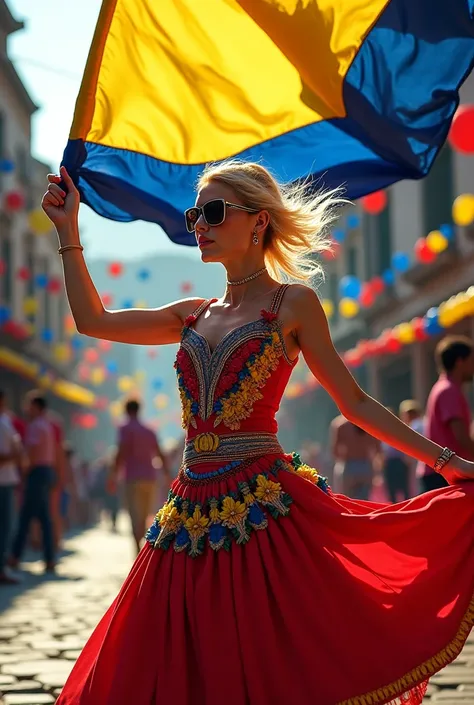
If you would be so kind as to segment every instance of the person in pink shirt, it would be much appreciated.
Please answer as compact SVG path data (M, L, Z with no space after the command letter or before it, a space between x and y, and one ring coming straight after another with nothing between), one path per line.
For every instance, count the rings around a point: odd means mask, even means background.
M471 414L468 402L462 388L464 384L472 382L474 375L474 345L470 339L462 336L448 336L438 343L435 354L440 376L431 391L427 402L424 435L441 446L451 448L456 454L470 460L474 460L474 442L470 434ZM419 463L417 471L423 493L448 485L444 477L425 464Z
M55 558L52 522L50 507L50 495L55 482L55 476L54 467L56 458L55 439L53 427L47 416L47 401L40 391L33 391L26 398L26 413L29 421L26 430L24 443L28 464L28 468L16 536L13 546L10 567L17 567L24 550L32 521L35 517L41 525L44 557L47 572L54 572Z
M0 585L9 585L18 583L19 579L9 573L6 564L10 546L10 541L13 531L16 510L15 503L15 491L20 482L18 467L21 461L21 445L19 436L14 428L8 408L5 392L0 389Z
M130 400L126 403L125 410L129 420L119 429L118 448L113 470L113 480L115 485L119 471L123 468L124 475L126 500L131 520L133 536L138 554L147 527L147 519L152 510L156 487L158 470L161 460L161 467L166 476L166 480L170 485L171 479L167 459L160 447L155 433L139 420L140 403L135 400Z

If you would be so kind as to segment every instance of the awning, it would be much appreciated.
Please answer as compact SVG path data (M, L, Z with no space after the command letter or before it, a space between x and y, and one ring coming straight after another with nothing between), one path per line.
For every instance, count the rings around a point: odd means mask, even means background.
M34 381L36 381L39 373L39 364L30 360L27 358L11 350L4 347L0 347L0 366L4 367L25 377Z
M90 407L95 405L96 395L87 389L73 383L63 380L55 380L51 387L51 391L57 396L70 402L84 406Z
M0 347L0 366L18 374L42 386L43 386L44 376L41 371L42 366L37 362L33 361L28 358L5 347ZM61 379L57 379L48 384L48 389L56 396L65 400L82 406L91 407L95 405L96 399L96 395L89 390L76 384Z

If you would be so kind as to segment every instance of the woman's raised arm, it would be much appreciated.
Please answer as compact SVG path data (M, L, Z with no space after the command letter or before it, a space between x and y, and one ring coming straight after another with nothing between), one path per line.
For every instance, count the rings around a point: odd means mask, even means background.
M350 421L380 440L430 466L434 465L442 450L437 444L414 431L380 403L365 393L359 386L336 351L332 342L326 317L316 294L307 287L294 285L289 301L292 311L292 317L296 322L295 333L306 362L314 375L335 401L343 415ZM474 479L474 464L456 456L443 468L442 473L448 482L452 483L464 479Z
M194 298L177 301L156 309L133 309L110 311L105 308L92 280L83 256L78 227L79 193L65 168L61 166L61 176L50 174L48 178L49 184L42 201L42 207L56 228L62 253L64 275L67 295L72 314L79 332L94 337L125 343L151 345L167 344L179 342L183 321L204 300ZM67 189L67 194L59 185L62 179Z

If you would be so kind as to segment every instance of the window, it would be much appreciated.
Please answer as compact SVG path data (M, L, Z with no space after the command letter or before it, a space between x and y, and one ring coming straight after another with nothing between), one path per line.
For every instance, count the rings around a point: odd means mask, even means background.
M59 297L58 314L59 318L58 325L58 337L61 341L66 337L66 319L70 312L68 301L65 295L63 294Z
M358 257L357 248L353 245L349 245L347 248L346 271L348 275L357 276L358 264Z
M25 265L29 273L29 278L26 283L26 289L25 294L27 297L31 297L35 296L35 284L34 280L35 276L35 262L34 241L34 237L31 235L27 235L25 239Z
M365 280L371 279L374 275L375 268L374 261L374 254L372 250L372 243L373 239L371 218L373 218L364 212L362 219L363 252L364 260L364 276Z
M390 221L390 193L387 191L387 204L384 210L380 214L374 215L364 214L363 219L364 264L365 270L365 279L369 280L376 276L380 275L391 266L392 252L392 243Z
M4 114L0 111L0 159L6 159L5 148L6 144L5 127L5 119ZM3 175L0 171L0 188L1 190L3 178L2 177Z
M424 227L424 233L425 235L432 230L438 229L440 225L451 222L452 218L452 202L454 198L452 173L453 169L452 162L452 153L450 147L445 145L440 151L437 158L434 163L428 176L423 179L422 184L422 196Z
M377 258L375 275L379 275L391 267L392 251L391 233L390 222L390 195L387 191L387 204L384 210L378 216L373 216L376 220L376 236L377 240L376 245Z
M332 321L337 322L339 315L338 305L339 303L339 285L338 278L337 274L333 272L329 276L328 280L329 290L329 298L332 302L334 307L334 311Z
M4 273L0 275L0 300L5 304L11 306L13 293L12 287L13 277L12 268L13 264L10 225L10 221L3 213L0 217L0 259L3 263Z
M16 174L19 180L22 185L28 185L29 181L29 175L27 153L23 146L16 147Z
M43 293L44 313L44 328L51 330L53 329L52 308L52 298L45 289ZM41 262L41 266L40 273L46 275L47 279L49 276L49 265L48 261L45 257Z

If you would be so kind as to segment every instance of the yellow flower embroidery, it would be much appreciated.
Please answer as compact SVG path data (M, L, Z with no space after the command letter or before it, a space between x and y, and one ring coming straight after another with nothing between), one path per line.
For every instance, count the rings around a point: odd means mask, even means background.
M244 500L245 504L250 505L255 501L255 498L253 494L251 493L244 495Z
M187 429L192 419L191 406L192 404L191 399L188 398L183 388L179 387L179 391L181 404L182 408L182 428Z
M192 516L188 518L184 524L184 527L187 531L189 535L190 543L188 550L190 557L196 557L202 553L204 546L203 538L208 531L209 518L203 516L199 505L196 505ZM184 549L185 545L177 547L175 543L175 549L179 552Z
M220 517L224 525L232 528L238 524L247 514L247 507L245 503L234 500L231 496L226 496L223 501L222 509L220 513Z
M314 469L307 465L302 465L296 470L296 474L304 479L309 481L313 483L313 484L317 484L319 479L319 473Z
M246 526L246 521L248 513L248 507L244 502L240 502L229 496L224 498L222 505L222 509L220 513L220 517L222 521L223 526L227 527L236 534L236 543L238 544L246 543L250 538L250 534Z
M218 501L216 498L212 498L209 500L210 508L209 515L210 521L211 523L215 523L219 521L220 517L220 515L218 507Z
M156 514L156 519L160 526L160 532L156 540L155 545L161 547L167 547L169 541L178 530L182 523L181 517L177 508L173 502L167 502L161 510Z
M279 497L281 491L281 487L280 483L277 483L267 479L264 475L258 475L257 480L257 488L255 493L256 498L260 501L264 501L270 503Z
M204 535L207 531L207 527L209 523L209 519L202 515L201 510L197 505L192 516L188 518L184 525L189 533L191 538L195 537L199 538Z
M187 520L189 516L188 510L189 506L189 502L185 499L182 504L182 508L180 516L180 518L183 523L184 524Z
M248 395L251 391L253 386L253 382L251 377L247 377L242 381L240 386L240 390L243 396Z
M254 493L257 500L261 502L265 506L271 507L278 511L278 513L284 516L288 514L290 509L282 502L283 493L280 483L271 481L263 475L257 475L257 487Z
M159 513L159 523L162 528L166 528L170 531L175 531L179 525L181 521L180 515L176 507L172 505L166 504Z
M275 519L288 514L292 499L273 478L282 470L290 471L290 466L282 460L277 460L267 475L259 474L246 481L239 482L236 492L218 497L210 497L203 503L194 503L175 494L170 494L169 500L158 513L153 524L147 532L146 540L153 546L166 550L173 544L175 552L186 551L192 558L202 554L207 544L214 552L224 547L227 551L233 542L243 544L249 540L253 531L266 529L268 525L267 512Z

